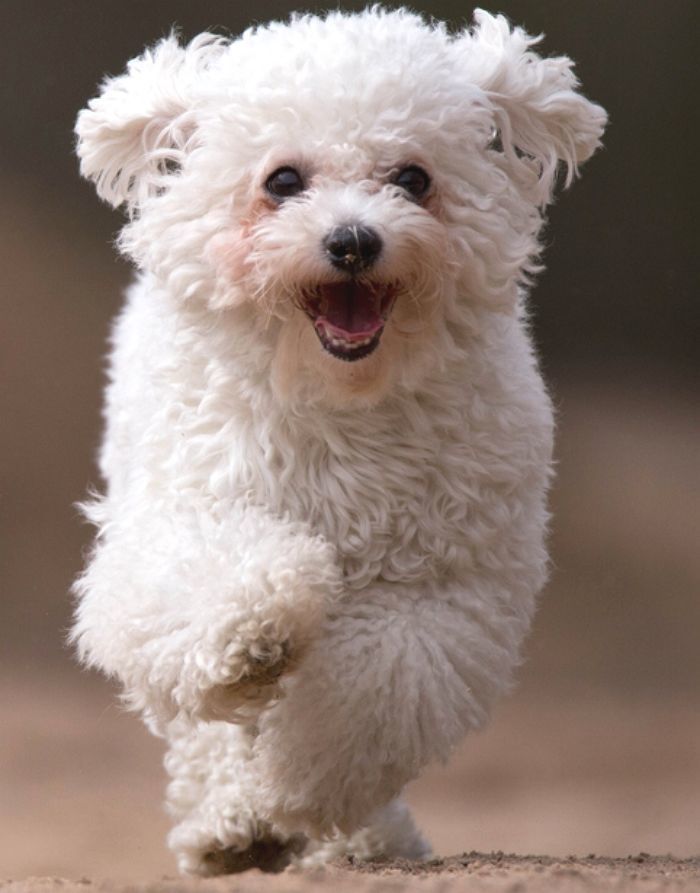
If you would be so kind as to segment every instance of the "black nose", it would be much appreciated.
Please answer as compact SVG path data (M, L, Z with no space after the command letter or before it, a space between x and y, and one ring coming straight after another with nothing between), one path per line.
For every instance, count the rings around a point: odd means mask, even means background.
M382 250L382 241L378 233L370 227L355 225L343 225L334 228L324 240L323 245L332 264L338 268L350 273L355 274L365 269L375 262Z

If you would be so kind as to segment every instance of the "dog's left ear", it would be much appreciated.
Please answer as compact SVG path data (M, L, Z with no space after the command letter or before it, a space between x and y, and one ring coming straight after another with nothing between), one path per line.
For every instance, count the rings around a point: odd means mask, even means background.
M607 119L604 109L576 92L579 83L573 72L573 62L567 57L542 58L530 49L541 37L531 37L518 27L512 29L505 18L477 9L474 14L475 26L457 39L458 44L465 44L463 58L473 80L481 89L494 115L497 140L514 178L533 201L543 206L550 202L560 162L566 167L565 186L569 185L577 173L579 164L589 158L598 147Z
M168 172L181 162L194 128L195 87L199 75L227 43L213 34L202 34L186 46L181 46L175 35L171 34L128 64L127 71L118 77L109 78L103 83L100 95L90 101L87 108L80 112L76 124L77 148L82 176L94 181L99 196L115 207L125 203L130 214L148 197L163 188Z

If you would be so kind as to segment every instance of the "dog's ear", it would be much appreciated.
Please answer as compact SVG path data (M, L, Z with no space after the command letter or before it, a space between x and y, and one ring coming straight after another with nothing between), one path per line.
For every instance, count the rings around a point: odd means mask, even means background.
M474 81L481 89L494 114L496 143L504 155L515 180L538 205L550 202L560 162L566 167L565 185L569 185L577 173L578 165L590 157L599 145L607 118L604 108L591 102L577 92L578 82L573 72L573 62L567 57L542 58L530 49L542 37L531 37L518 27L512 29L504 16L493 16L481 9L474 12L475 26L458 39L468 43L465 60Z
M125 74L104 80L100 92L79 115L76 124L77 148L82 176L94 181L99 196L116 207L125 202L130 213L147 197L162 189L169 171L180 165L194 128L197 77L226 43L222 38L204 33L185 46L180 46L176 36L171 34L128 64Z

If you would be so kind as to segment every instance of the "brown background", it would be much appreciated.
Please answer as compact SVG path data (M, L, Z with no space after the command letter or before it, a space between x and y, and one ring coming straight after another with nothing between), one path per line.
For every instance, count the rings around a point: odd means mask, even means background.
M605 149L585 167L583 179L551 209L545 272L533 296L534 330L559 411L558 480L554 493L553 574L532 639L520 691L499 709L490 731L466 743L448 769L429 772L412 792L422 823L441 851L486 848L553 852L700 851L698 680L700 672L700 449L697 170L698 69L694 47L700 18L695 0L581 3L570 0L512 0L495 6L532 32L546 32L543 52L571 54L586 91L612 114ZM178 22L186 37L215 26L237 32L249 22L287 14L291 4L114 0L0 0L0 188L1 204L0 503L0 877L33 873L152 875L172 867L161 843L159 744L147 738L136 719L120 714L106 685L79 672L62 645L70 611L67 592L90 537L72 506L98 478L94 469L105 336L130 272L109 246L120 221L77 176L72 150L72 122L105 72L119 73L127 60ZM459 24L469 8L437 1L419 8Z

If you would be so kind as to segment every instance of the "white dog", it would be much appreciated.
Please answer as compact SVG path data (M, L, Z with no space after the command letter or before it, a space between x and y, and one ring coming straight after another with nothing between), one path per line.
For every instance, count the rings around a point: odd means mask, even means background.
M466 732L484 724L494 699L509 686L546 572L545 535L553 421L528 334L524 289L536 269L542 216L563 162L567 184L599 144L605 112L578 94L569 58L539 58L529 35L480 10L472 28L456 34L407 12L373 8L356 15L306 16L252 30L233 42L205 33L183 47L171 36L128 65L78 117L80 168L106 200L129 211L118 245L141 271L114 330L102 466L108 490L87 508L98 534L93 556L81 580L74 637L83 660L120 679L127 700L168 743L169 808L178 822L169 839L183 871L215 874L256 864L277 868L293 857L317 861L337 855L423 857L429 850L398 796L427 762L445 759Z

